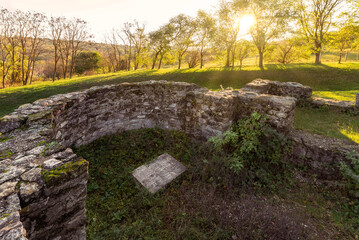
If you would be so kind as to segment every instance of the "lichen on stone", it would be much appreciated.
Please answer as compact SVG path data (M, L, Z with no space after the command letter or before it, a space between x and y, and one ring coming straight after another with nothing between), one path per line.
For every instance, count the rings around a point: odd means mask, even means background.
M87 168L88 166L88 162L84 159L79 159L78 161L74 162L70 162L51 170L42 170L42 175L44 176L47 187L54 186L65 181L78 176L82 171L81 171L84 167Z

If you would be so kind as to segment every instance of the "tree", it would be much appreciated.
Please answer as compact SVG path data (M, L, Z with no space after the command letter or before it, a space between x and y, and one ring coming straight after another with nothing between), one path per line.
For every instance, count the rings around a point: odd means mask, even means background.
M339 56L338 63L340 64L345 50L346 52L350 51L355 45L355 40L358 38L359 34L359 26L350 23L347 25L342 27L337 31L330 34L331 43L334 47L339 49Z
M157 30L150 33L149 32L150 46L152 50L152 68L150 69L154 69L158 56L160 56L160 62L159 67L160 69L161 62L165 53L167 52L170 47L171 38L172 34L172 29L168 26L170 25L164 25Z
M61 53L60 55L60 50L62 38L64 28L63 27L64 21L65 23L65 18L61 17L56 17L58 18L51 17L48 23L48 24L50 28L50 38L52 39L52 43L54 47L54 68L52 80L55 81L56 74L57 72L57 68L58 62L60 59Z
M86 71L94 71L99 68L99 64L101 57L99 53L98 52L94 52L84 51L75 56L73 61L74 63L74 72L81 75L82 74Z
M238 58L240 62L240 69L242 69L243 64L243 60L249 56L253 51L253 46L249 41L245 40L239 40L241 41L237 41L236 46Z
M326 35L332 24L332 18L338 6L344 0L299 0L298 9L298 14L302 32L306 37L308 41L312 44L312 49L315 54L315 64L322 64L320 59L322 48Z
M243 12L243 8L236 8L234 2L228 2L223 0L220 3L218 12L219 26L217 30L216 41L217 45L222 47L226 52L226 62L225 67L230 67L230 59L232 55L232 67L234 67L235 46L238 36L240 30L240 26L239 21L241 12Z
M307 59L310 57L310 53L307 45L304 39L295 37L291 38L288 38L284 40L278 42L274 44L272 53L271 54L271 60L284 64L288 64L296 61L300 59Z
M171 27L173 32L172 38L174 50L176 51L178 63L178 69L181 69L181 65L182 59L184 55L192 44L193 43L193 39L192 38L195 32L195 27L196 29L195 23L191 17L183 14L180 14L175 17L171 18L169 23L169 27Z
M10 66L11 68L10 59L10 53L8 45L8 39L12 34L12 28L10 19L12 17L10 12L6 9L1 9L0 18L0 49L1 65L2 83L2 87L5 88L5 80L9 72Z
M79 51L81 51L84 45L89 39L93 38L93 37L89 32L87 22L81 19L75 18L69 22L69 25L70 39L71 51L71 59L70 74L70 78L72 78L72 74L74 69L74 59L77 55Z
M287 30L288 24L292 14L290 7L292 2L284 0L235 0L235 6L240 9L246 9L246 11L249 11L249 14L254 16L256 20L254 24L249 31L252 39L258 51L259 59L259 66L262 70L263 68L264 53L269 42L280 37L284 35Z
M214 36L216 28L216 22L214 18L209 14L204 11L200 10L199 10L197 14L196 20L197 24L196 40L200 57L200 68L203 68L204 64L204 56L206 53Z

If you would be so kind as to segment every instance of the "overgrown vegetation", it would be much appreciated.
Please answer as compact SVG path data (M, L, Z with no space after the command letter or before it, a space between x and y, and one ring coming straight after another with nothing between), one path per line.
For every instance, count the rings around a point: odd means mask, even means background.
M290 143L283 135L272 128L266 122L266 118L255 112L247 119L242 119L233 125L230 130L225 132L222 136L218 136L210 138L210 142L214 144L215 150L217 151L215 157L220 157L220 161L227 163L228 167L238 176L234 177L242 183L261 188L265 187L268 189L273 190L279 182L283 182L289 173L290 166L281 160L290 152Z
M358 216L345 216L341 205L334 205L341 194L324 192L321 188L302 186L292 181L290 175L293 168L289 168L287 163L280 161L289 146L280 135L269 128L258 114L254 114L248 119L241 120L221 138L217 138L207 143L193 139L184 134L174 130L144 129L129 131L101 138L88 145L78 148L76 152L90 162L87 204L87 239L303 239L352 239L358 232L354 223L358 220ZM150 194L140 186L135 184L131 172L140 165L157 157L166 152L185 164L188 169L182 176L167 187L154 195ZM349 200L340 203L350 203Z

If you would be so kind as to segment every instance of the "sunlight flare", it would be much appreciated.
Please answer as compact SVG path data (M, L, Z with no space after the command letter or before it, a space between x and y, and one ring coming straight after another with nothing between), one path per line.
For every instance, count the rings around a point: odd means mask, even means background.
M238 20L239 28L240 28L239 33L240 35L244 35L248 34L249 31L251 27L255 24L256 20L254 16L246 14L246 15L241 16Z

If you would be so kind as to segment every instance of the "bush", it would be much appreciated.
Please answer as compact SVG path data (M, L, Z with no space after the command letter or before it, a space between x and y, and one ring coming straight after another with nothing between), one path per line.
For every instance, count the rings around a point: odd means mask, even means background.
M209 142L213 143L216 150L216 154L224 154L225 164L229 170L233 172L243 183L260 187L264 186L272 188L276 182L288 176L288 164L282 161L283 157L290 152L290 145L288 140L280 133L271 127L266 122L266 118L255 112L247 119L240 120L232 126L230 130L226 132L222 135L210 138Z
M340 163L340 168L343 176L346 182L346 190L347 188L349 194L354 197L359 198L359 155L355 152L352 152L348 153L347 158L350 162L350 164L349 165L343 162Z

